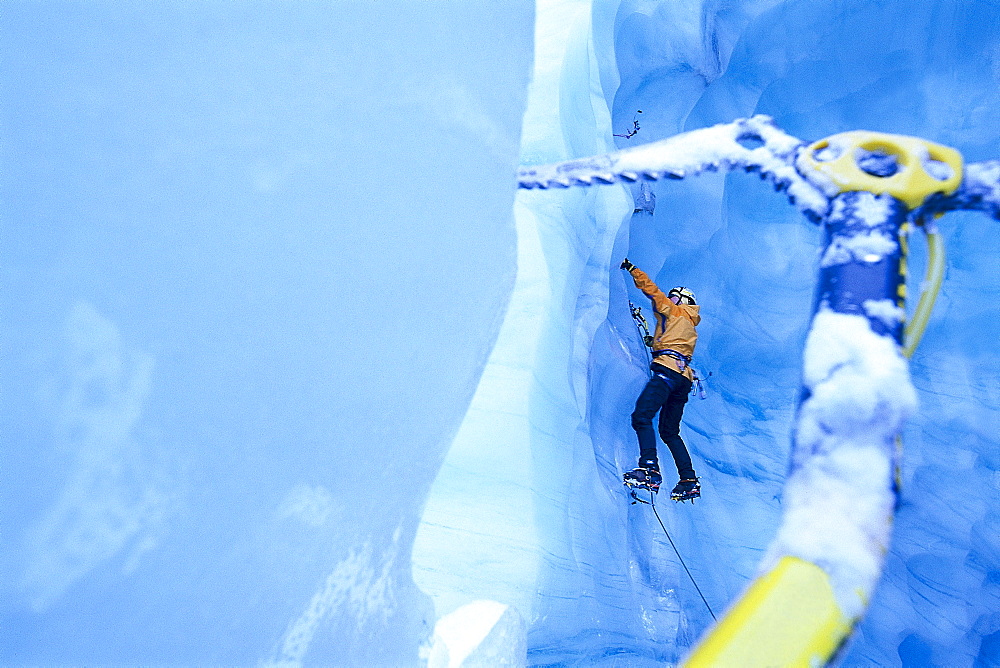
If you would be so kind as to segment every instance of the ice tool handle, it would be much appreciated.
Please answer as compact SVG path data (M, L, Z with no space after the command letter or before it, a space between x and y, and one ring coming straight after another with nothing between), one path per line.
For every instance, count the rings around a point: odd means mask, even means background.
M982 210L1000 221L1000 161L964 165L957 151L916 138L867 132L843 133L809 144L786 134L764 115L683 133L661 141L616 152L549 165L521 167L517 185L524 189L581 186L642 180L679 179L720 168L757 173L814 222L823 224L826 235L817 291L813 330L821 314L825 322L821 329L836 334L837 322L824 315L830 313L864 316L874 334L901 343L906 261L902 226L915 215L935 215L954 210ZM887 547L896 490L887 473L884 483L867 488L877 499L880 510L858 518L862 534L870 538L855 545L876 568L871 572L849 575L853 562L835 549L821 559L798 553L794 521L802 520L802 512L783 517L792 529L775 537L765 570L683 662L689 668L726 665L753 666L818 666L832 660L862 613L878 576ZM806 435L831 435L813 448L797 427L790 477L823 465L839 452L839 434L814 429ZM878 474L896 457L892 433L872 440ZM786 488L786 504L807 503L808 485ZM799 416L811 410L812 392L802 393ZM898 394L899 387L883 381L878 390ZM807 514L809 520L822 523L823 517Z
M905 289L905 260L900 232L912 209L901 189L914 187L911 182L888 182L919 161L914 152L896 154L896 139L870 133L852 133L849 142L840 135L803 149L806 156L821 153L826 161L809 158L828 182L812 176L811 180L831 198L826 214L821 220L825 235L813 313L829 312L864 317L873 333L902 345ZM871 577L858 577L851 562L841 555L827 554L822 564L806 558L800 544L779 539L770 548L771 562L683 662L684 668L707 668L717 666L819 666L831 661L863 611L875 583ZM851 455L852 430L865 423L861 420L828 426L833 438L817 440L796 429L789 478L808 479L816 468ZM870 539L855 550L879 566L886 550L897 488L888 477L870 491L885 515L857 522L856 530ZM827 397L836 381L833 375L802 391L798 414L823 415L823 400L813 397L813 390ZM886 435L871 450L872 461L891 462L896 458L895 434ZM857 165L871 154L894 157L880 163L894 168L890 176L874 176ZM823 532L837 533L839 518L834 514L810 517L811 524ZM913 206L918 207L933 193L942 191L941 180L919 179L918 186L924 191ZM843 396L839 403L852 414L865 415L867 399ZM871 391L880 394L893 390L874 380ZM809 179L810 163L799 165L800 174ZM814 317L812 329L819 332L825 328ZM798 500L789 494L784 501L794 507ZM834 158L827 150L833 142L838 148ZM836 332L827 332L830 341L837 341Z
M802 151L796 165L799 171L831 199L840 193L865 191L876 195L888 194L904 203L909 211L922 206L929 196L936 194L951 195L958 189L963 177L963 160L961 154L954 149L914 137L865 131L853 131L838 134L815 142Z

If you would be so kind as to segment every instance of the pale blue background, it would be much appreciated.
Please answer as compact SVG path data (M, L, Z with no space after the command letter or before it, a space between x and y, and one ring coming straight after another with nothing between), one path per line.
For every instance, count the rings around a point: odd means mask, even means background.
M2 87L0 430L3 452L0 516L0 661L6 664L252 664L274 660L329 665L414 665L435 620L432 605L411 581L409 551L429 488L463 416L502 320L516 271L513 180L533 52L533 2L394 1L377 3L6 3L0 17L4 48ZM617 496L620 469L634 454L628 414L644 378L625 296L642 303L615 268L625 254L664 284L689 284L704 305L698 366L710 373L709 399L690 404L684 431L709 498L670 520L682 553L717 612L745 585L776 525L820 233L760 181L742 174L655 185L656 211L621 228L603 295L573 294L565 303L608 298L609 319L598 327L586 370L590 433L600 471L552 511L551 540L573 560L553 560L537 594L547 615L529 620L529 662L541 665L644 665L677 659L708 625L709 616L648 513L597 504L590 485ZM597 52L616 133L640 119L641 131L622 147L754 113L770 113L787 132L809 140L858 128L919 135L958 148L972 161L1000 157L1000 5L985 0L784 2L595 2ZM843 665L988 666L1000 664L1000 359L996 354L999 224L980 215L954 214L940 221L950 259L942 295L912 369L922 408L907 430L903 499L885 575ZM611 546L589 520L616 512L630 539ZM608 574L607 585L583 589L582 569ZM923 243L915 239L913 265L921 272ZM639 588L617 587L627 568ZM747 517L749 500L768 511Z

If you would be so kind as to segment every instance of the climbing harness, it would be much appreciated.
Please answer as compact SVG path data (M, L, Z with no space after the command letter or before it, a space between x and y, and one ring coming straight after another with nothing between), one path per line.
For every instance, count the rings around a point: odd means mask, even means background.
M653 357L668 356L677 361L680 372L683 372L686 368L690 368L693 376L691 393L696 393L702 399L708 398L699 373L690 363L692 358L684 355L672 349L665 349L651 352Z
M825 236L810 332L829 338L846 337L841 326L857 327L862 317L856 340L843 339L845 344L869 347L865 354L887 355L886 365L903 364L913 354L925 329L944 274L944 250L933 219L949 211L979 210L1000 221L1000 160L966 164L956 150L918 138L862 131L842 133L809 144L780 130L768 116L756 116L680 134L657 142L603 155L518 170L519 187L529 189L683 178L706 171L742 169L768 181L813 223L823 224ZM862 615L879 576L889 540L894 502L898 500L899 433L907 404L893 405L891 398L913 388L904 374L902 388L892 374L875 379L866 391L883 397L898 417L887 417L868 438L887 471L896 470L895 480L870 490L872 514L848 513L867 542L852 548L879 567L859 573L845 557L833 551L814 563L799 556L798 531L784 529L805 521L818 528L838 514L808 502L806 485L787 486L782 505L799 510L786 513L763 570L685 660L685 666L746 665L821 665L833 661ZM816 428L812 402L819 401L813 389L828 381L819 379L803 389L789 475L806 481L809 471L825 470L851 442L851 425ZM929 244L927 278L914 316L904 326L908 235L914 224L923 231ZM864 398L845 395L841 399L863 407Z
M689 365L693 375L692 393L696 393L701 399L706 399L707 395L702 379L696 369L690 365L691 357L685 356L678 352L668 349L657 351L650 351L654 342L653 336L649 332L648 323L642 313L641 308L629 300L630 313L640 332L641 337L646 347L650 362L658 356L667 355L677 360L682 372ZM653 374L651 369L647 372L651 378Z
M663 349L659 350L651 351L654 358L662 356L668 356L674 359L678 363L679 371L682 372L687 368L691 361L691 357L682 354L672 349Z

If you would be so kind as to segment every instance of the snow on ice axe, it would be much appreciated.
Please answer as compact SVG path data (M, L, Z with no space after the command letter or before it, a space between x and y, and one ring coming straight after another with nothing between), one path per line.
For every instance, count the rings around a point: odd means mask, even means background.
M754 171L780 191L812 221L824 226L825 236L813 314L804 353L802 390L793 437L792 460L784 494L782 523L760 566L760 574L685 659L685 666L821 665L832 661L863 614L882 569L898 497L899 433L917 403L905 358L911 356L927 322L943 274L944 256L933 219L952 210L982 210L1000 221L1000 161L965 164L958 151L918 138L861 131L842 133L810 144L784 133L767 116L756 116L680 134L657 142L604 155L541 166L525 166L518 170L518 186L527 190L680 178L720 169ZM930 248L926 287L912 321L905 323L906 240L911 223L925 230Z

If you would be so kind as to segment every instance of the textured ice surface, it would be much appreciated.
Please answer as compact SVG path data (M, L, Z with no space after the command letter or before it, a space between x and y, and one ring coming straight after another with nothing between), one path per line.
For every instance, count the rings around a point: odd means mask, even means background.
M0 515L0 663L7 665L413 665L436 620L429 599L412 584L409 553L427 490L468 405L509 297L515 265L512 186L532 53L533 2L305 2L288 3L5 3L0 21L5 47L2 87L2 289L0 442L3 452Z
M416 558L417 577L445 612L464 601L498 592L528 611L531 660L536 663L641 665L680 657L711 619L648 510L613 497L621 471L633 465L636 447L627 420L647 362L625 300L646 303L620 278L616 265L625 254L664 285L685 284L697 290L705 318L695 362L709 377L709 399L688 404L684 432L703 483L704 497L693 507L661 507L667 527L712 606L721 610L755 573L780 519L793 417L802 379L802 360L818 267L821 234L784 200L750 176L705 174L695 179L633 186L634 204L609 259L603 252L616 212L602 203L580 210L584 194L559 192L519 194L519 276L506 326L456 443L465 459L449 458L433 491L416 553L434 555L432 533L459 529L444 517L461 503L488 505L501 484L464 466L483 454L511 493L488 517L519 537L520 579L482 557L474 571L486 576L462 593L462 578L451 577ZM754 2L623 2L594 2L590 64L564 57L553 45L584 22L578 17L539 24L539 56L547 74L526 114L524 164L538 165L626 148L756 113L772 115L783 130L808 141L857 128L921 136L960 149L971 162L997 156L996 14L987 2L870 3ZM955 214L939 221L949 248L949 273L927 336L910 365L920 407L906 426L902 500L884 573L867 616L845 654L845 665L991 665L997 662L998 598L997 484L998 371L988 296L998 285L990 266L999 248L995 222L981 215ZM829 501L831 482L853 513L883 509L890 498L864 498L864 474L885 478L859 452L833 464L844 476L798 476L820 504ZM805 553L839 554L860 582L876 576L875 565L843 537L854 518L832 516L824 534L794 530L795 512L780 541ZM885 253L896 241L870 234L851 247L833 248L827 263ZM909 292L916 302L926 255L920 237L911 237ZM462 552L490 542L489 523L466 518ZM868 303L868 313L891 322L900 316L893 304ZM884 406L898 402L890 423L912 409L912 397L896 394ZM600 93L612 107L611 137L600 120ZM600 29L614 12L614 53ZM524 455L533 462L512 477L492 463L524 465ZM598 268L602 260L610 277L606 305ZM843 387L865 393L866 379L862 374ZM579 7L585 3L554 2L545 7ZM853 591L839 592L854 610Z
M989 2L843 3L834 6L806 2L660 3L624 1L617 16L616 55L623 81L614 100L615 131L627 126L641 108L642 130L622 146L756 113L770 114L784 131L808 141L855 128L920 136L961 150L968 161L995 159L1000 149L1000 95L997 88L998 16ZM993 665L999 662L1000 621L997 576L1000 565L997 448L1000 372L988 295L996 289L997 223L981 215L953 214L940 220L950 264L941 296L926 335L910 366L920 405L905 432L902 505L897 516L887 566L868 613L846 655L845 665ZM816 231L803 228L800 215L752 180L737 173L713 183L654 183L658 209L652 220L632 222L628 257L641 266L662 267L655 278L694 286L706 317L696 360L714 371L712 389L726 398L724 409L700 416L712 399L689 406L687 440L705 463L718 466L704 477L719 488L745 474L724 465L726 436L738 434L740 457L780 477L784 467L770 459L789 442L777 416L768 421L771 433L752 433L767 407L792 406L796 390L787 382L797 374L815 268ZM727 527L699 522L689 564L723 563L716 554L697 554L705 544L724 539ZM913 305L919 292L925 252L920 236L912 236L909 290ZM729 581L740 576L738 568L713 570L713 577ZM767 514L781 512L777 498L767 504Z
M859 128L920 136L961 150L970 162L1000 158L999 24L994 3L981 1L553 0L538 4L536 81L520 132L531 59L532 3L402 2L233 5L6 3L3 128L2 506L0 656L5 664L239 664L414 665L438 618L481 598L514 607L527 624L530 663L657 666L681 657L712 620L649 509L628 505L619 478L637 455L628 419L647 361L626 300L645 303L615 268L626 254L663 284L687 284L699 295L704 319L695 364L708 378L709 398L689 404L683 429L704 488L697 505L659 506L666 528L717 613L752 577L777 529L821 237L782 196L751 176L714 174L638 187L513 194L515 163L538 164L591 156L762 112L805 141ZM950 255L943 293L910 369L920 406L906 429L902 498L884 574L844 665L995 665L1000 662L1000 359L997 355L998 223L969 212L938 221ZM995 204L994 165L982 166L974 195ZM909 294L918 290L924 250L913 242Z

